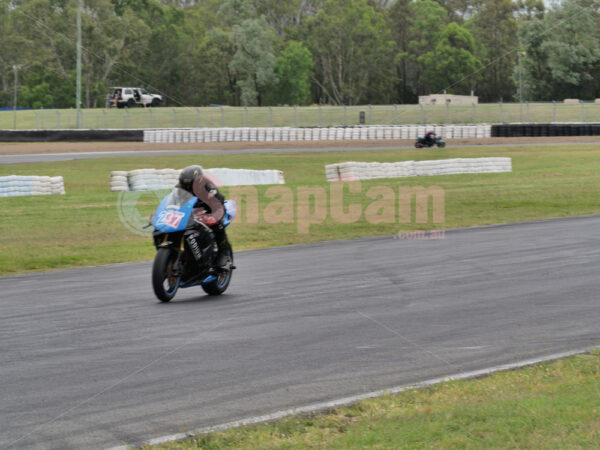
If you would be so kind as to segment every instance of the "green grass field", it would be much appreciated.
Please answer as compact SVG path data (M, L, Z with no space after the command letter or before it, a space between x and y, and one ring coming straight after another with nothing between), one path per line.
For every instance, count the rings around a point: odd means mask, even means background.
M457 449L596 449L600 444L600 352L596 352L513 371L497 373L482 379L448 382L425 389L407 391L394 395L387 395L338 409L330 413L291 417L274 423L228 430L224 432L202 435L194 439L144 449L293 449L308 448L331 449Z
M303 127L355 125L359 124L359 111L365 111L366 124L379 125L423 124L447 124L538 122L600 122L600 105L589 103L581 105L572 105L545 103L534 103L528 104L508 103L502 104L455 105L450 107L439 105L427 105L421 109L419 105L369 105L345 107L323 106L295 107L254 107L250 108L236 107L167 107L155 108L109 109L99 108L82 110L82 128L102 129L107 128L179 128L202 127L267 127L296 126ZM5 111L0 112L0 129L67 129L76 127L76 113L74 109L43 110Z
M393 223L370 224L363 215L356 223L342 224L328 216L322 224L312 224L308 233L299 233L297 223L269 224L265 219L273 200L264 197L269 186L257 186L259 217L257 223L249 223L243 214L228 228L234 250L377 235L391 235L408 230L427 230L600 213L600 147L593 145L571 146L499 147L461 149L449 148L430 151L415 150L277 154L220 155L199 157L175 156L116 158L16 165L0 165L0 176L13 174L64 176L67 195L1 198L3 232L0 238L0 275L32 271L152 259L155 251L149 238L133 234L120 221L117 206L119 194L109 191L109 173L113 170L130 170L147 167L162 168L181 168L195 162L207 167L221 167L283 170L290 192L295 195L293 212L296 216L305 202L297 202L298 194L306 187L320 187L327 193L330 187L325 180L324 165L344 161L392 161L460 157L507 156L513 158L513 173L456 175L363 181L361 194L345 195L346 203L360 203L364 211L374 200L367 198L365 192L374 187L389 187L396 193L400 187L439 186L445 193L445 219L443 223L416 223L414 213L409 223L401 223L398 208ZM145 193L138 198L139 214L143 219L154 210L159 201L155 193Z

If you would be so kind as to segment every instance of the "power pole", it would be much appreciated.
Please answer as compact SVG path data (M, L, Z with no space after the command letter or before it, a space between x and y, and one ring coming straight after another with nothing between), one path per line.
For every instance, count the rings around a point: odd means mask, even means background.
M522 68L521 57L525 55L527 53L520 51L517 52L518 56L519 78L519 95L520 115L520 119L521 123L523 121L522 114L522 105L523 101L522 86Z
M524 52L519 51L518 54L519 75L519 101L521 104L523 100L522 87L522 70L521 57L526 55L526 53Z
M76 48L77 52L76 69L77 74L76 75L76 128L79 129L81 125L81 68L82 64L81 59L82 44L81 17L83 5L83 0L78 0L77 17L77 43Z
M16 129L16 119L17 97L17 88L18 82L17 84L18 76L17 78L18 69L21 67L18 65L13 65L14 77L14 87L13 108L13 128Z

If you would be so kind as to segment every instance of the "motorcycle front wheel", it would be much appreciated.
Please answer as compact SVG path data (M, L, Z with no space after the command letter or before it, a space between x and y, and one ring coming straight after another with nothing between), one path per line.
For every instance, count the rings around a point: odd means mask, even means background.
M174 275L174 266L177 260L177 253L168 248L160 248L157 253L154 260L152 274L152 283L155 294L161 302L169 302L175 295L180 285L181 275Z

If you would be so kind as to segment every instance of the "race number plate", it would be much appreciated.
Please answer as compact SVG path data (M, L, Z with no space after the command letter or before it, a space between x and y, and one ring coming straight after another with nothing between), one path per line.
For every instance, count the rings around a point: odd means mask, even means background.
M161 212L158 218L157 225L165 225L174 228L178 227L182 219L186 214L181 212L171 210L161 211Z

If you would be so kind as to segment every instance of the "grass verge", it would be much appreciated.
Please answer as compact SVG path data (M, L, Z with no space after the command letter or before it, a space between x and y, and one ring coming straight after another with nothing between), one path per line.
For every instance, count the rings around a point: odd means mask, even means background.
M363 215L353 223L339 223L329 213L322 223L311 225L308 233L300 233L296 223L274 224L265 219L267 209L274 200L266 197L268 186L257 186L259 216L256 223L250 223L244 213L228 229L235 249L241 249L398 233L402 231L439 229L600 213L600 148L595 145L529 147L449 148L430 151L414 150L276 154L250 154L236 155L129 157L0 166L0 176L14 174L64 176L67 195L1 198L3 232L0 238L0 274L5 275L31 271L152 259L154 251L149 238L133 234L121 223L116 207L119 195L109 191L109 173L113 170L130 170L146 167L179 168L198 163L206 167L221 167L284 170L287 185L294 194L293 219L301 215L299 193L305 187L320 187L328 194L330 185L325 181L324 165L348 160L389 162L394 161L462 157L505 156L513 157L513 172L500 174L474 174L363 181L361 193L345 194L345 203L359 203L364 211L375 201L364 195L372 188L391 188L397 196L399 187L438 186L443 189L445 198L444 223L417 223L414 210L410 219L404 224L396 207L392 223L371 224ZM152 192L139 197L138 210L141 217L149 216L159 201Z
M145 449L183 449L286 448L419 448L438 449L461 448L485 448L586 449L597 448L600 443L600 350L589 353L512 371L499 372L485 378L442 383L426 389L406 391L392 395L386 395L334 410L328 413L291 417L277 422L201 435L192 439L154 447L146 445Z

